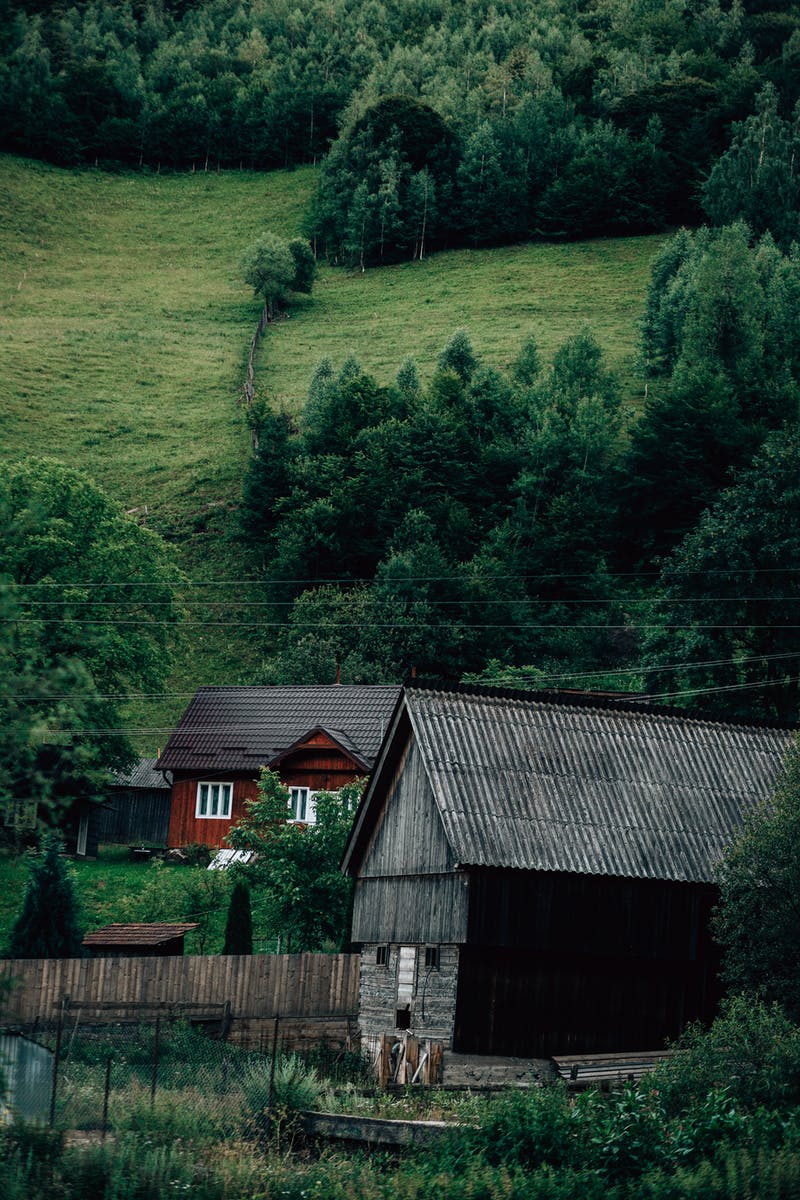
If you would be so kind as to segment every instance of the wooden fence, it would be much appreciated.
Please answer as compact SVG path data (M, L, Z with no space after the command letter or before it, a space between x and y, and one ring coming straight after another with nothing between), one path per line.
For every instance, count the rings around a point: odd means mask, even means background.
M56 1021L65 1010L80 1013L82 1022L91 1024L152 1019L157 1015L183 1014L192 1020L218 1019L224 1009L230 1040L249 1046L264 1046L274 1031L276 1017L280 1018L280 1042L286 1048L301 1048L321 1042L348 1047L356 1037L359 978L359 955L296 954L288 955L261 955L91 958L56 960L5 960L0 963L0 984L10 978L15 982L3 999L0 1020L5 1026L26 1028Z

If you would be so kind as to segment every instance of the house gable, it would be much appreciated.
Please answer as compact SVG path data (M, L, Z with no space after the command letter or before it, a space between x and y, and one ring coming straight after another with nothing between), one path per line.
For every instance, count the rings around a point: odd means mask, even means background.
M451 847L448 843L418 745L410 732L394 767L385 802L377 816L361 862L354 899L353 940L359 942L456 942L465 940L467 927L467 880L457 868Z
M449 872L455 869L455 858L447 840L431 786L425 772L423 758L415 738L411 734L402 755L400 763L379 814L361 864L360 873L362 878L393 876L404 874L415 875Z

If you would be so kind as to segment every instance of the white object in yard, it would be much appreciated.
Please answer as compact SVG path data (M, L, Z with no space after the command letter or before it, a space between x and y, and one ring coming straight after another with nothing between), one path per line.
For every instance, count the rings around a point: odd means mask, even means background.
M254 851L248 850L237 850L228 848L224 848L217 851L208 866L208 870L224 870L234 863L246 864L252 860L254 856Z

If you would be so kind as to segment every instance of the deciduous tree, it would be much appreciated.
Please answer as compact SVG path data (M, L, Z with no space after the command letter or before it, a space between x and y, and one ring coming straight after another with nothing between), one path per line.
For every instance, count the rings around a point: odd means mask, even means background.
M236 868L248 881L252 890L258 889L272 900L276 919L290 946L296 950L316 950L332 944L339 948L348 942L352 884L338 869L364 781L346 784L335 793L318 792L316 798L316 822L305 826L290 821L290 793L274 771L263 769L258 787L258 799L248 803L246 815L230 830L227 841L235 848L258 851L256 863Z
M161 538L131 520L88 476L52 460L32 458L0 467L0 514L5 532L0 547L0 571L6 608L0 622L0 671L13 703L14 721L5 725L0 744L0 799L34 799L53 809L53 819L76 798L96 795L108 768L128 766L134 754L124 731L124 697L130 692L159 690L168 672L180 611L175 592L182 578Z
M722 948L724 978L732 991L749 992L768 1002L777 1001L796 1023L800 1018L800 975L796 967L800 958L800 753L795 745L787 759L785 773L779 783L774 798L751 813L742 832L728 850L717 872L721 897L714 916L714 933Z

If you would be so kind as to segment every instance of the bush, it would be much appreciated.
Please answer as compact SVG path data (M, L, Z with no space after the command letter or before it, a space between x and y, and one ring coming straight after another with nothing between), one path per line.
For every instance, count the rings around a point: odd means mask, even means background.
M690 1026L675 1044L673 1057L660 1063L651 1077L652 1086L658 1090L666 1110L673 1115L704 1104L710 1092L724 1088L731 1100L748 1110L785 1107L800 1103L800 1029L791 1022L777 1005L770 1006L748 997L731 997L723 1004L720 1015L708 1030L697 1024Z
M490 1105L488 1112L478 1129L467 1135L470 1152L481 1152L489 1164L498 1165L532 1167L544 1164L563 1166L578 1163L579 1157L576 1121L566 1088L559 1084L547 1088L510 1092Z
M272 1133L279 1139L285 1133L293 1134L297 1130L299 1113L317 1107L323 1094L323 1086L315 1068L307 1066L298 1054L278 1057L273 1076L271 1059L247 1065L242 1081L242 1087L256 1136L262 1138Z

